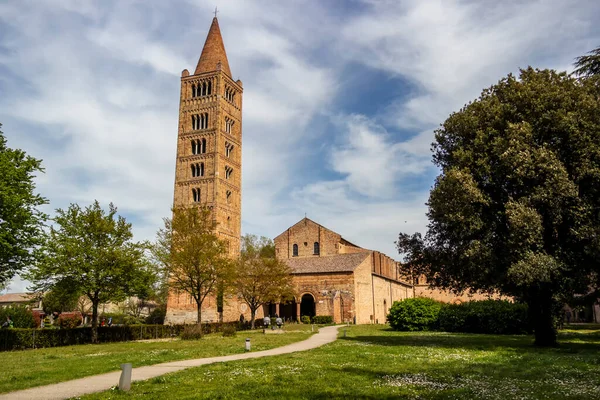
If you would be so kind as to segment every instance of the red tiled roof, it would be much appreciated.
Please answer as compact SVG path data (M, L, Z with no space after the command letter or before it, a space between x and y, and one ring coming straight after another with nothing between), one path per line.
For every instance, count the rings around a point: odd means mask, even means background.
M364 261L370 256L371 252L358 252L360 253L334 255L321 257L313 257L293 258L285 260L292 270L293 274L325 273L338 272L352 272Z
M34 296L30 294L26 293L10 293L8 294L0 295L0 303L15 303L32 301Z

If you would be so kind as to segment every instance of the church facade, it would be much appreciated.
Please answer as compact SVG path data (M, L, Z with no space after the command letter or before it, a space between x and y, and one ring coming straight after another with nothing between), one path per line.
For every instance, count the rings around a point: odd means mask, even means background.
M186 69L181 73L179 117L173 206L199 206L211 208L217 225L216 234L227 243L230 255L236 257L240 250L241 219L242 113L243 86L241 80L233 80L217 18L214 17L198 62L193 74ZM448 302L457 302L487 297L482 295L457 296L449 292L432 289L422 280L401 275L398 262L377 251L363 248L348 241L339 234L305 217L274 239L277 257L290 266L297 296L291 301L267 305L257 312L257 318L275 314L295 321L304 316L331 316L335 322L368 323L385 323L385 317L394 301L417 296L425 296ZM236 321L242 314L247 321L250 317L249 307L234 296L225 296L222 305L218 306L216 296L205 299L202 312L203 322ZM197 323L196 303L188 293L171 290L168 297L165 324Z

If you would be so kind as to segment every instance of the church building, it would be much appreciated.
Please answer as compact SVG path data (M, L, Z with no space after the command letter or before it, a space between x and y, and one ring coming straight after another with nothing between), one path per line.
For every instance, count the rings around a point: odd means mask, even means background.
M242 103L243 87L241 81L233 78L228 61L217 18L212 21L203 49L193 74L184 68L180 82L180 100L174 192L174 206L199 206L211 208L217 225L216 234L228 244L230 256L235 257L239 254L241 229ZM362 248L346 240L339 234L305 217L275 238L276 256L287 263L291 270L297 295L293 301L279 304L271 304L258 311L257 318L276 314L296 321L302 316L331 316L335 322L372 323L385 323L385 317L393 302L418 295L454 302L469 300L472 296L457 296L448 292L430 289L425 282L400 275L398 262L377 251ZM204 301L202 313L203 322L236 321L242 314L247 321L251 315L248 306L234 296L226 296L219 305L215 296ZM196 303L188 293L169 290L165 320L166 324L197 323Z

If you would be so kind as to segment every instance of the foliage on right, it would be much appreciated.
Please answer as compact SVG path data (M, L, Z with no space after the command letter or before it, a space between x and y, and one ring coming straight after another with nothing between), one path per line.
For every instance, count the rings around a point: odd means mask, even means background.
M475 290L505 294L527 303L532 320L537 346L556 345L556 317L562 303L576 293L586 293L600 284L600 77L594 75L581 79L554 71L528 68L520 71L519 77L510 75L484 91L479 98L451 115L435 133L433 162L442 170L431 191L428 203L428 231L425 237L401 233L397 245L407 262L402 267L414 276L424 273L433 285L457 291Z

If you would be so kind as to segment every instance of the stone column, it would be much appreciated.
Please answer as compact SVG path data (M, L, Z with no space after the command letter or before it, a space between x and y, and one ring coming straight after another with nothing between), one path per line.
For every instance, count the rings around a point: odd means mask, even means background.
M300 313L301 307L300 309L301 304L300 303L296 303L296 318L299 322L300 320Z
M276 313L277 317L280 317L280 303L276 303Z

